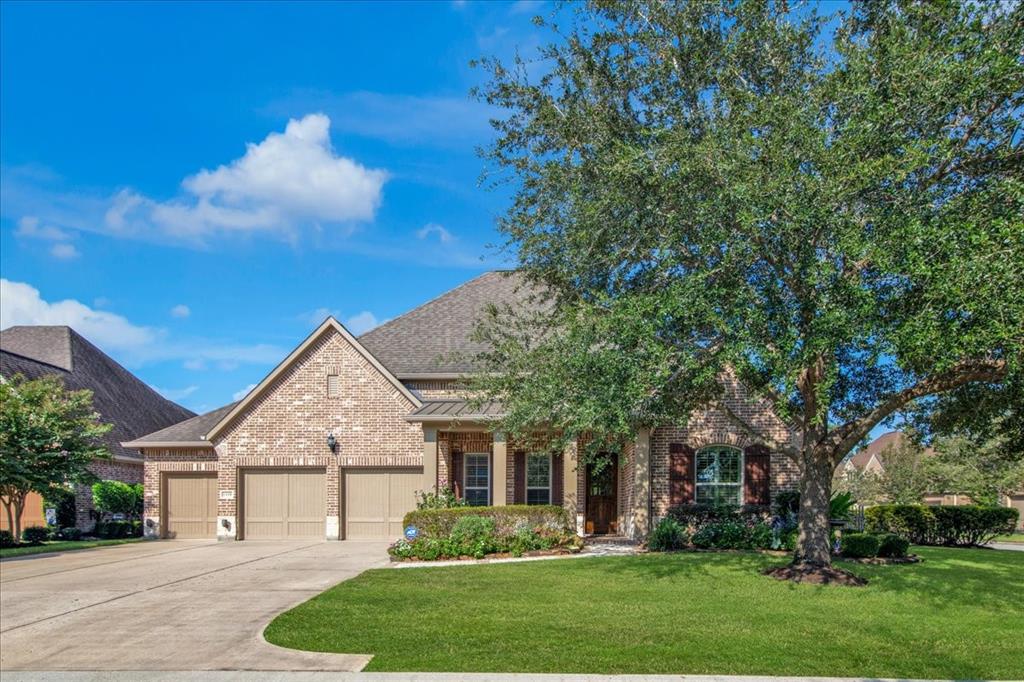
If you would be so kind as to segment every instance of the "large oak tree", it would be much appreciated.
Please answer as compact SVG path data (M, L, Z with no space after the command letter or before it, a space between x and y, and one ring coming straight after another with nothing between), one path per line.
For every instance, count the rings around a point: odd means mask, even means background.
M588 432L596 443L628 441L638 426L683 421L694 408L722 403L722 378L730 372L773 404L799 434L794 443L767 442L795 458L801 470L797 569L830 570L828 502L833 469L876 425L909 408L926 411L937 395L970 385L992 387L1020 381L1024 338L1024 153L1022 146L1024 6L1020 3L932 2L864 2L837 16L818 17L811 6L756 0L749 2L596 2L568 8L546 23L553 36L537 60L481 61L491 79L477 94L507 114L495 120L496 140L486 152L493 177L510 182L514 198L498 224L523 273L547 299L543 307L492 309L477 333L488 345L482 395L504 401L506 430L525 433L542 423L569 439ZM754 438L767 439L737 413L729 416Z

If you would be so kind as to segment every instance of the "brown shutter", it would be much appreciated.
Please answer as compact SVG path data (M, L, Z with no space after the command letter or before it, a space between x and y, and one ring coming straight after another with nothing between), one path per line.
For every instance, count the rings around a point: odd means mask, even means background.
M671 507L694 502L694 473L695 465L693 448L681 443L671 443L669 449L669 502Z
M768 506L770 502L770 452L768 448L760 443L746 447L744 451L744 496L743 503L747 505L759 505Z
M452 455L451 478L451 487L454 492L457 499L462 499L463 465L463 456L461 450L453 450Z
M514 491L513 504L526 504L526 453L520 449L514 452Z
M552 469L551 476L551 504L560 506L564 504L564 467L562 454L553 454L551 460L551 465Z

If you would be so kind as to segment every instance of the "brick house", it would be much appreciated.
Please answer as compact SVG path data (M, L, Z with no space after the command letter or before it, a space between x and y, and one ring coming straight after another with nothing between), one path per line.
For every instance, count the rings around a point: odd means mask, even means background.
M59 376L68 390L90 389L93 393L93 406L103 422L112 424L114 428L103 438L112 459L94 461L89 470L102 480L118 480L134 484L143 482L143 459L136 450L123 447L120 443L194 416L193 412L163 397L71 328L66 326L13 326L0 332L0 380L20 374L30 380L53 374ZM90 531L94 525L91 486L81 485L75 487L76 527ZM45 525L41 497L33 492L27 500L22 526ZM0 514L2 524L6 528L6 515Z
M768 505L777 491L794 487L798 471L791 459L763 444L790 444L793 433L765 402L748 397L737 384L729 384L726 399L733 410L755 425L762 436L757 444L717 409L700 410L683 426L666 426L640 431L635 441L615 456L620 465L597 471L577 466L578 443L559 453L519 444L492 427L501 406L492 404L475 409L465 399L465 377L475 371L470 359L478 349L469 338L475 319L485 303L522 302L521 280L513 273L490 271L357 338L329 317L241 401L123 444L145 455L146 531L151 537L286 538L394 538L401 534L402 516L414 506L416 492L446 485L473 504L558 504L575 514L579 532L640 537L674 505L698 500Z

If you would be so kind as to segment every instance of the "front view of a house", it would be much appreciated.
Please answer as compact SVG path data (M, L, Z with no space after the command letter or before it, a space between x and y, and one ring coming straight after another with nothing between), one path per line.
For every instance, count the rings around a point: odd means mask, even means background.
M400 536L403 516L415 507L416 492L447 486L473 505L558 504L575 513L579 533L642 537L672 506L694 502L768 505L778 491L795 487L797 471L790 458L762 443L790 443L791 433L765 402L746 396L739 385L726 386L729 408L757 427L761 442L756 443L724 413L715 408L697 412L683 425L640 430L634 443L614 455L619 465L595 472L577 464L578 443L555 453L522 446L493 428L501 406L491 405L476 409L464 400L464 379L474 370L470 359L480 348L469 338L475 319L486 303L524 302L520 279L513 273L490 271L356 339L333 318L328 319L240 401L124 444L145 454L145 532L152 537L243 539L386 539Z

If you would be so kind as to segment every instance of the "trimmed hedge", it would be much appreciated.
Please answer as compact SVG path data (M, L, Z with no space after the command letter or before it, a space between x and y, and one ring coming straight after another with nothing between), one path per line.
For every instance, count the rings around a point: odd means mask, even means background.
M406 514L403 520L403 527L415 526L419 532L418 538L443 539L450 537L457 522L465 516L477 516L491 519L494 523L496 534L502 536L515 534L516 530L524 525L532 527L541 526L553 532L575 533L574 523L565 508L555 505L510 505L493 507L464 507L416 510Z
M9 548L15 546L13 535L10 531L6 530L0 530L0 548Z
M904 538L892 533L886 533L879 536L880 544L878 551L878 556L885 558L903 558L907 556L909 550L910 542Z
M842 555L851 558L872 558L878 556L881 544L881 540L880 536L867 533L846 533L841 537L840 546Z
M893 533L908 539L915 544L958 546L970 546L984 544L998 535L1013 532L1020 514L1015 508L976 505L958 506L893 505L872 506L865 511L866 530L878 533Z
M142 526L140 521L110 521L96 524L95 534L102 539L119 539L131 537L142 537Z
M667 515L676 520L691 534L695 533L708 524L715 524L725 522L734 522L746 525L753 525L757 523L767 523L771 521L771 507L758 505L735 506L723 505L685 504L670 508Z
M687 545L690 539L682 525L675 518L667 517L660 520L651 533L648 542L648 550L653 551L670 551L682 549Z
M60 538L64 540L75 541L81 540L83 534L82 530L76 527L70 526L69 527L61 528L59 532Z

